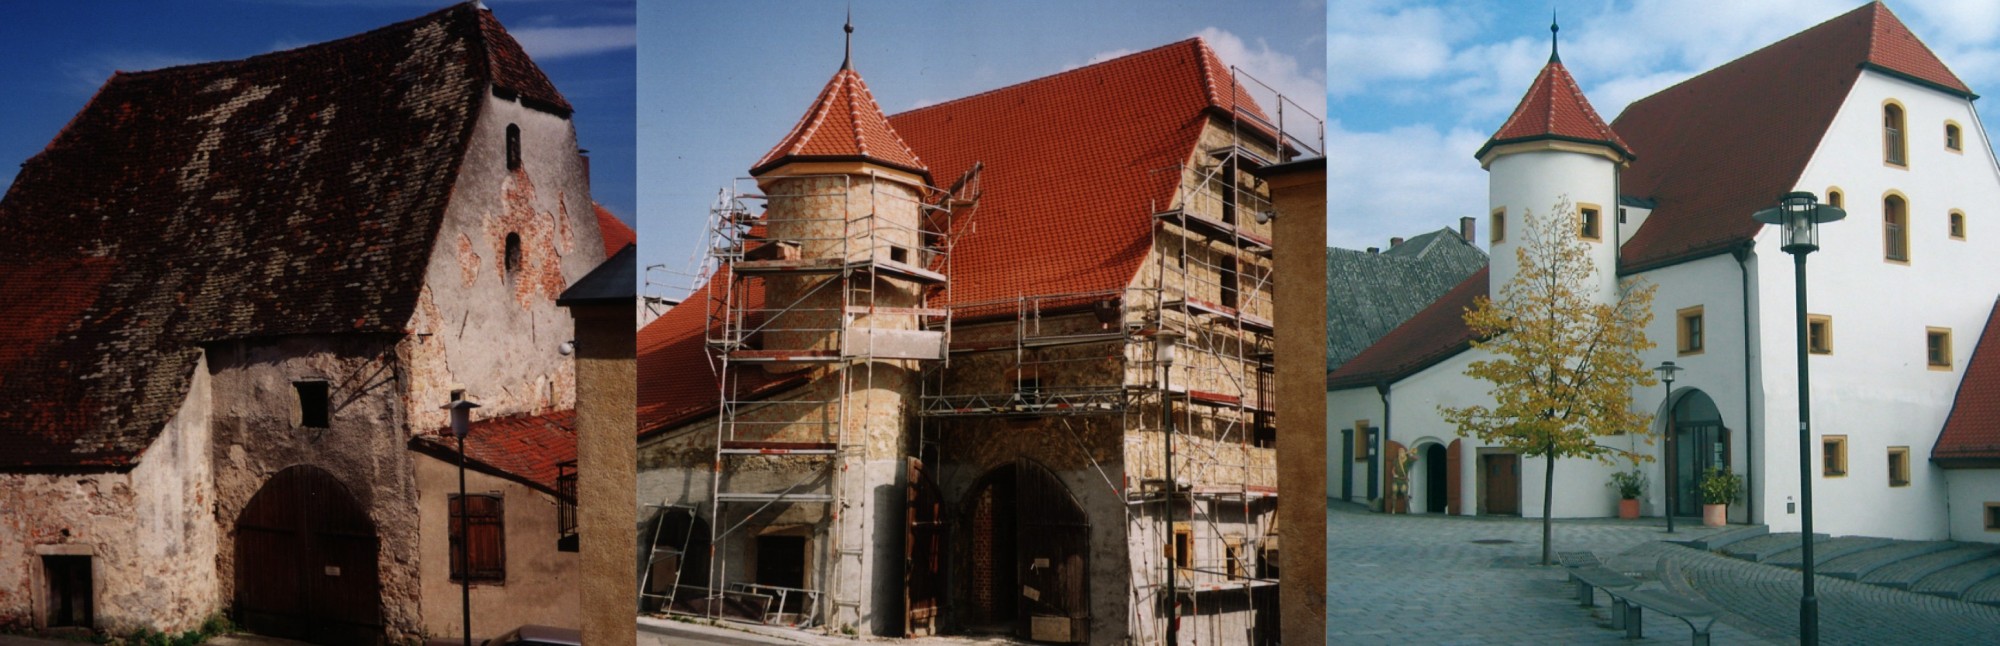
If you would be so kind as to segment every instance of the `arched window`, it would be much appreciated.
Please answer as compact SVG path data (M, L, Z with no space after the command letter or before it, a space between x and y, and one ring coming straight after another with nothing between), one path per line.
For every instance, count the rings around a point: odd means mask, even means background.
M1944 122L1944 148L1953 152L1963 152L1965 149L1965 144L1959 139L1958 124L1948 121Z
M1841 189L1835 187L1829 188L1826 192L1826 203L1831 206L1844 209L1844 195Z
M1955 209L1949 212L1949 226L1948 231L1950 239L1963 240L1966 238L1966 229L1965 214L1961 211Z
M506 277L511 280L519 270L521 258L521 240L519 234L510 232L505 239L504 257L504 266Z
M1907 206L1903 196L1892 194L1884 198L1883 211L1885 249L1885 260L1904 262L1909 261Z
M509 124L506 129L505 151L506 167L509 171L516 169L521 165L521 151L520 130L517 125Z
M1890 102L1883 107L1883 129L1885 162L1893 165L1902 166L1907 165L1904 123L1904 112L1902 106Z

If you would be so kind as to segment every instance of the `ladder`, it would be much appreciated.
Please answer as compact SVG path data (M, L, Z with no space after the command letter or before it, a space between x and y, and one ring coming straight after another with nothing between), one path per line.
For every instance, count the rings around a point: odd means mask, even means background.
M661 600L661 612L670 612L680 587L681 578L685 568L686 547L691 543L695 526L694 519L699 517L699 505L661 504L649 504L646 508L654 510L655 521L645 564L641 567L639 595L642 607L646 600L655 599ZM688 515L689 520L678 547L662 547L659 540L666 532L670 513L674 510L684 510ZM652 576L658 564L672 558L675 562L672 581L664 594L652 593Z

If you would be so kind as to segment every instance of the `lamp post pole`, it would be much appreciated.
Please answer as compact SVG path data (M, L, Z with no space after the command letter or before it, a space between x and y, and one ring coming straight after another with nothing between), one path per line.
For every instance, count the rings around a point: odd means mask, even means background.
M1782 250L1794 257L1798 387L1800 501L1803 507L1801 533L1803 568L1803 583L1800 604L1800 643L1804 646L1816 646L1818 642L1818 603L1814 587L1815 568L1814 557L1811 458L1809 348L1806 291L1806 255L1818 249L1816 224L1844 219L1846 212L1836 207L1817 204L1817 196L1808 192L1792 192L1781 196L1779 206L1758 211L1752 218L1762 223L1782 225L1784 233Z
M1177 572L1180 553L1177 534L1174 529L1174 494L1177 488L1173 467L1173 425L1172 394L1170 386L1171 368L1174 362L1176 346L1181 337L1178 333L1162 329L1155 337L1156 362L1161 365L1162 420L1165 460L1165 513L1168 547L1167 572L1166 576L1167 640L1168 646L1178 646L1179 621L1177 583Z
M441 407L449 411L451 430L457 441L458 455L458 478L459 492L456 519L458 534L459 559L458 568L460 575L463 646L472 646L470 601L469 530L465 522L466 514L465 439L469 431L469 411L480 405L463 399L457 399Z
M1666 418L1665 430L1666 458L1667 463L1664 467L1667 484L1666 507L1667 533L1675 532L1674 517L1678 508L1677 437L1674 417L1671 408L1671 395L1675 374L1681 370L1673 361L1666 361L1654 369L1660 374L1665 387L1665 393L1662 411Z

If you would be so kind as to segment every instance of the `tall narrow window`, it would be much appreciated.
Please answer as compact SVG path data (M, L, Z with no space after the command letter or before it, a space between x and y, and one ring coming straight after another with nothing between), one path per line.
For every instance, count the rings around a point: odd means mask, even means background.
M1904 487L1910 484L1909 452L1907 447L1889 447L1888 452L1888 478L1890 487Z
M517 125L509 124L506 129L505 140L505 153L506 169L511 170L519 168L522 162L520 131Z
M1845 436L1828 435L1822 437L1822 472L1824 477L1844 477L1847 472L1847 466Z
M1828 205L1838 208L1844 208L1844 193L1838 188L1829 188L1826 193L1826 200Z
M1169 557L1180 571L1181 576L1191 576L1194 561L1193 546L1193 533L1190 524L1178 522L1174 524L1172 539L1167 547Z
M521 239L518 233L509 232L504 242L503 263L507 279L512 279L520 267L521 255Z
M1904 112L1900 105L1892 103L1884 106L1883 115L1883 129L1885 162L1898 166L1907 166L1904 130Z
M1949 213L1949 236L1951 239L1962 240L1966 239L1965 226L1965 214L1960 211L1954 210Z
M328 382L317 380L293 382L297 398L298 426L309 428L326 428L330 426L330 399Z
M467 580L468 568L471 581L505 584L504 522L501 496L494 494L469 494L463 497L452 493L447 500L451 517L449 537L451 546L450 579L455 582Z
M1238 187L1234 179L1232 171L1230 181L1224 183L1220 188L1222 208L1221 219L1226 224L1234 225L1237 219L1236 215L1238 204Z
M1220 306L1231 308L1239 308L1239 275L1236 257L1224 255L1219 261L1218 268L1220 287Z
M1951 336L1950 328L1929 327L1926 333L1926 350L1928 367L1933 370L1950 370L1953 364Z
M1885 259L1898 262L1907 262L1909 258L1907 204L1901 196L1892 194L1885 198L1883 209Z
M1945 126L1945 145L1948 150L1955 152L1962 152L1961 133L1960 127L1955 123L1951 122L1947 122Z
M1987 532L2000 531L2000 503L1992 502L1986 502L1984 505L1984 526Z
M1601 240L1601 221L1599 208L1587 206L1579 208L1580 230L1580 237L1587 240Z
M1504 208L1495 210L1491 213L1490 242L1496 244L1504 241L1506 233L1506 214Z
M1705 319L1702 305L1677 310L1677 352L1682 355L1699 354L1705 349Z

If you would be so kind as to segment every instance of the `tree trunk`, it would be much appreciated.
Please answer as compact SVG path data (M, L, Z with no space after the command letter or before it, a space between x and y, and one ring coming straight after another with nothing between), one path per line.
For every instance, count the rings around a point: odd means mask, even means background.
M1544 495L1544 504L1542 522L1542 565L1547 566L1551 564L1551 554L1552 548L1551 539L1552 533L1551 516L1552 508L1553 468L1556 457L1551 444L1545 453L1546 459Z

